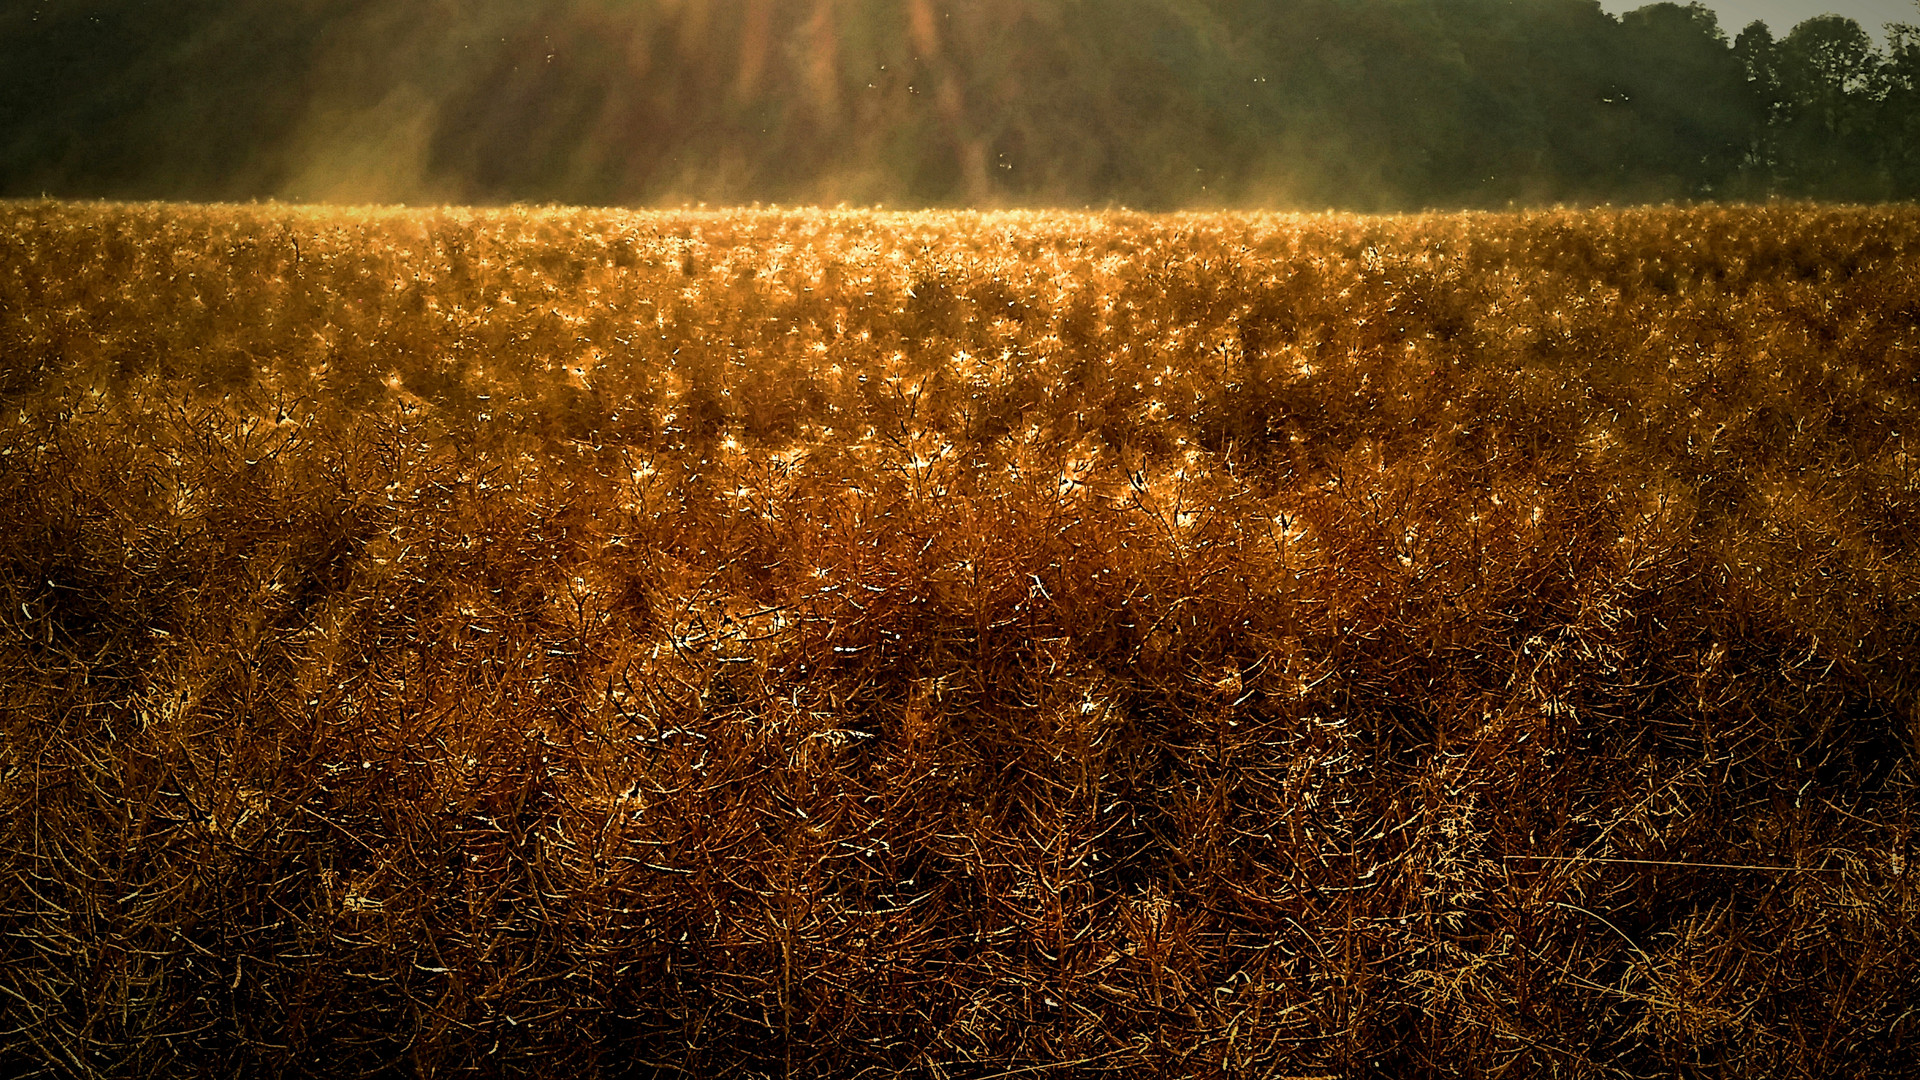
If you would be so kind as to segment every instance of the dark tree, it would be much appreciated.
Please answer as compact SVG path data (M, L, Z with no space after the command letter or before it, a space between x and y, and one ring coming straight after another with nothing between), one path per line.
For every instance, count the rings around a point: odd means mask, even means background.
M1781 181L1789 193L1857 198L1883 197L1890 193L1877 164L1876 129L1883 86L1880 59L1868 34L1853 20L1837 16L1820 16L1800 24L1775 47L1775 64L1784 108L1776 121Z
M1920 27L1897 24L1891 27L1888 55L1882 69L1885 92L1881 102L1876 137L1891 190L1905 198L1920 193Z
M1622 164L1624 186L1652 197L1698 197L1718 194L1736 174L1748 155L1752 132L1766 118L1748 93L1747 73L1711 11L1700 4L1659 3L1622 16L1621 66L1626 109L1632 117L1631 131L1616 151Z

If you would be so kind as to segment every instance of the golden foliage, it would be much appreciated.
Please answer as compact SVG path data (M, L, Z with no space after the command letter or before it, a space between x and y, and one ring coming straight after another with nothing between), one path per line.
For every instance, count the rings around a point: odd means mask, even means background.
M1515 1074L1887 1072L1911 1042L1916 903L1905 873L1915 808L1916 490L1906 446L1920 384L1920 213L1807 206L1397 218L1033 213L370 211L38 203L0 206L0 1028L9 1071L643 1074Z

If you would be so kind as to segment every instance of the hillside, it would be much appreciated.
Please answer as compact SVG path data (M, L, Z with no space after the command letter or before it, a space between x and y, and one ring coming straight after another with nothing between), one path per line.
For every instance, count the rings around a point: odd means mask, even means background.
M780 211L356 210L41 202L0 204L0 1072L114 1075L957 1076L1890 1075L1912 1060L1919 900L1911 884L1920 553L1909 440L1920 410L1920 211L1820 206L1408 217Z

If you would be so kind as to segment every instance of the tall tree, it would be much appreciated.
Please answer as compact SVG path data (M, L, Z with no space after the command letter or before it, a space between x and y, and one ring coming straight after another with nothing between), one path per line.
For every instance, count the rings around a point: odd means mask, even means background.
M1920 28L1910 24L1891 24L1889 28L1889 40L1886 60L1882 68L1884 95L1881 101L1875 141L1880 151L1891 191L1906 198L1920 196Z
M1657 3L1622 16L1621 69L1623 104L1633 120L1631 133L1616 149L1623 170L1622 187L1645 197L1699 197L1718 194L1746 157L1752 130L1764 120L1747 91L1747 75L1738 56L1719 27L1717 16L1702 4Z
M1877 166L1874 138L1884 88L1879 55L1867 33L1853 19L1829 15L1803 21L1778 43L1774 57L1784 109L1775 121L1783 185L1792 193L1860 198L1885 197L1888 185Z

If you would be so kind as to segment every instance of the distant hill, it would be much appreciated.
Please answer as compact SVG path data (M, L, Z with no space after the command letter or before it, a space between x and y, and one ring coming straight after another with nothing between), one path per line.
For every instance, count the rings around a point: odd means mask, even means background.
M1895 26L1883 50L1852 20L1823 16L1775 37L1763 24L1729 32L1706 7L1658 4L1615 19L1592 0L753 0L186 0L162 6L115 0L21 0L0 11L0 194L74 197L631 204L708 200L942 205L1329 206L1367 210L1790 195L1859 200L1915 197L1920 182L1920 32Z

